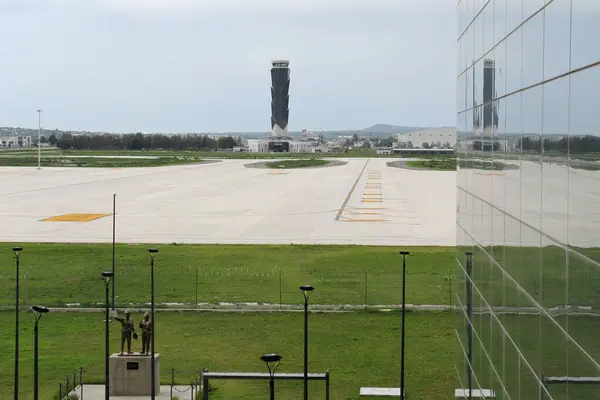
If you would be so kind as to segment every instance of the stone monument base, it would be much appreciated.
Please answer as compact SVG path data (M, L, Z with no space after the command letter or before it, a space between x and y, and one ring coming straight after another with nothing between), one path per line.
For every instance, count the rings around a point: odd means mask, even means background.
M151 355L146 355L138 353L126 354L120 355L117 353L110 356L109 363L110 372L109 377L110 390L109 393L112 396L151 396L151 377L152 359ZM155 353L154 364L155 362L155 392L157 395L160 391L160 361L159 354Z

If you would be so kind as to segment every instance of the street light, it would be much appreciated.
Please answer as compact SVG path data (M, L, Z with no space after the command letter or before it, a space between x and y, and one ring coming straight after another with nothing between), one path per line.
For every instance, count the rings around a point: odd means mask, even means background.
M151 386L152 384L151 393L151 399L154 400L156 395L155 390L155 328L155 307L154 284L154 263L155 257L158 252L157 249L152 248L148 249L151 259L151 322L152 320L151 327Z
M42 132L41 123L41 113L44 111L40 109L37 110L38 116L38 123L39 127L38 138L38 164L37 169L40 170L41 168L41 136Z
M24 248L20 247L13 247L12 250L14 252L16 261L16 292L15 315L15 349L14 372L14 399L18 400L19 392L19 324L19 296L20 254Z
M37 306L32 306L31 308L34 313L35 318L34 335L34 400L38 400L38 323L41 318L45 313L50 312L48 308Z
M109 349L109 287L111 279L114 275L112 271L106 271L101 273L102 278L104 279L105 285L105 400L109 400L110 385L109 380L109 356L110 358Z
M401 373L400 394L400 398L404 400L405 396L405 385L404 381L405 369L405 306L406 278L406 258L410 253L407 251L400 251L399 253L402 257L403 280L402 281L402 320L401 343Z
M473 252L465 252L465 256L467 257L466 263L467 275L466 279L467 315L468 320L466 326L468 343L467 356L467 375L469 395L467 400L472 400L472 283L471 279L472 275L472 260Z
M310 295L314 289L311 285L303 285L299 287L303 294L304 298L304 400L308 400L308 299Z
M269 353L271 354L266 354L260 357L261 360L265 362L269 371L270 381L270 400L274 400L274 378L275 370L279 364L282 357L273 353Z

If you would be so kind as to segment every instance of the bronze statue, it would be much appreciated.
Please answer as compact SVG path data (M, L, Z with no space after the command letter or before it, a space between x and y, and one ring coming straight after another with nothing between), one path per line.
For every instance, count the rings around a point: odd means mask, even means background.
M142 319L139 324L139 327L142 331L142 350L141 354L149 354L150 352L151 341L152 333L152 327L153 321L150 320L150 314L147 312L145 312Z
M120 355L123 355L125 341L127 341L127 350L128 354L132 354L131 349L131 341L132 335L135 340L137 340L137 334L135 331L134 323L132 319L130 319L130 315L129 311L124 311L124 317L115 316L115 319L120 322L122 326L121 333L121 342Z

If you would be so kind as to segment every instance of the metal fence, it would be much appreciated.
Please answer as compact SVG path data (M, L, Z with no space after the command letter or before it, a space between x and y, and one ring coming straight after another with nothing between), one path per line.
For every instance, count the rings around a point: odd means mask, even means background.
M300 305L304 302L298 286L311 283L316 289L311 298L311 304L368 306L401 304L402 273L400 268L385 269L375 268L309 268L291 271L278 267L266 268L217 268L182 266L166 270L156 269L155 282L155 299L157 306L173 308L202 308L223 304ZM21 305L25 310L34 304L42 304L49 307L102 307L104 303L104 286L99 279L75 276L56 276L46 279L40 276L36 268L30 267L21 279ZM452 305L452 280L454 269L437 272L430 270L422 271L408 269L407 274L407 304L417 304ZM139 274L139 269L122 266L117 269L115 283L116 307L145 307L149 302L149 274ZM4 284L6 290L0 292L0 307L7 309L14 308L14 283L7 280ZM76 284L52 284L49 279L59 279L63 282L76 282Z
M73 372L72 376L66 376L65 381L59 382L58 394L57 398L58 400L69 399L69 396L75 395L79 400L83 400L83 389L84 385L83 380L83 367L80 367L78 371Z

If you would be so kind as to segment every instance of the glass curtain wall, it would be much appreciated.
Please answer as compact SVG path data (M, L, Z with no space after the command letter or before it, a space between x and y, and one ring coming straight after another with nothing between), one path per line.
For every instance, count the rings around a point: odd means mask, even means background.
M468 389L493 391L496 399L600 399L600 136L600 0L462 0L458 2L457 63L457 121L458 141L456 294L457 318L456 389ZM468 265L466 253L472 253L472 264Z

